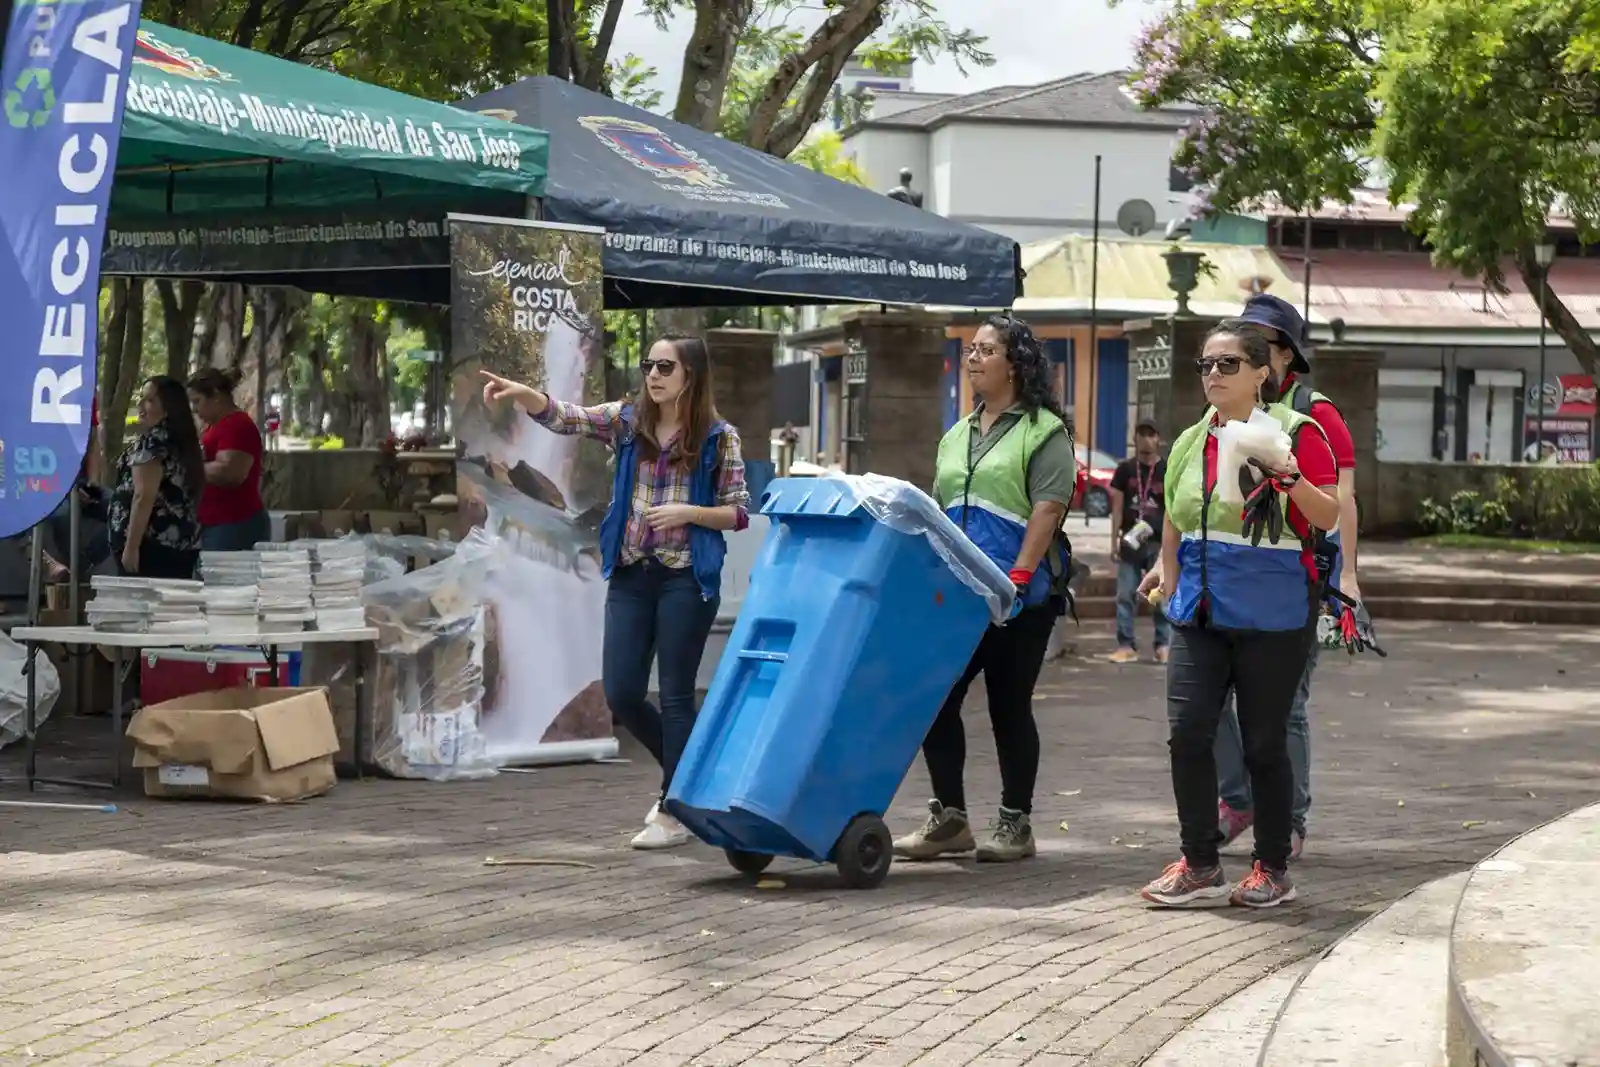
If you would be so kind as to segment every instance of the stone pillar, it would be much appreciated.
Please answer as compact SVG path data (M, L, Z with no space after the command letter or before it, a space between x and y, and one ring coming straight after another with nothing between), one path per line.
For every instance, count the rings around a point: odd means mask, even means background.
M1153 421L1169 445L1184 430L1198 421L1206 406L1202 384L1194 368L1194 360L1200 356L1206 334L1216 322L1212 319L1189 316L1170 316L1158 319L1130 321L1122 327L1130 345L1130 357L1138 380L1139 418Z
M1354 441L1356 458L1356 501L1375 501L1378 490L1377 431L1378 370L1382 359L1381 351L1336 344L1317 347L1313 356L1310 383L1337 405L1351 432ZM1363 520L1359 525L1365 529L1369 523Z
M949 316L924 311L900 310L892 311L861 311L847 314L841 326L853 352L845 356L845 387L851 404L861 405L854 417L859 433L853 436L846 425L846 469L852 473L874 473L902 479L927 491L932 485L938 444L943 432L941 385Z
M707 330L705 337L713 367L714 399L721 416L736 427L743 443L747 461L770 462L770 442L772 431L772 397L777 333L763 330L727 328Z

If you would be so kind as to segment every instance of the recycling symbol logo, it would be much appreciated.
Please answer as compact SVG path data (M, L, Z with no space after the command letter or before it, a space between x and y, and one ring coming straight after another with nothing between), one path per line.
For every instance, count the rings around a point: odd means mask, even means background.
M43 127L52 115L56 102L49 69L39 67L31 67L22 71L18 76L13 87L5 92L3 105L6 118L10 126L18 129Z

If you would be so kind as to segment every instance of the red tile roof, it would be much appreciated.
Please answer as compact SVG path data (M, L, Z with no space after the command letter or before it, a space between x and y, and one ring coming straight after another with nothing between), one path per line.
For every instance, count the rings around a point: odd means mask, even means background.
M1426 254L1314 250L1312 254L1312 303L1316 312L1327 319L1342 318L1351 326L1411 329L1538 329L1539 317L1536 295L1528 293L1513 265L1506 264L1506 283L1511 291L1503 296L1487 291L1479 282L1433 266ZM1600 259L1557 259L1550 273L1551 291L1560 297L1584 326L1600 331ZM1288 277L1298 280L1303 270L1300 254L1278 249L1277 257ZM1276 293L1299 304L1299 285L1292 293Z

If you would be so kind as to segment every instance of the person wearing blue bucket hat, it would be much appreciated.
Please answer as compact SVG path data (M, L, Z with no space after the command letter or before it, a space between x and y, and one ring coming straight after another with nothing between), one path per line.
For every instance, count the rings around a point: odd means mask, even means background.
M1270 345L1273 370L1282 383L1280 402L1316 422L1324 432L1339 470L1340 522L1335 532L1317 535L1316 549L1323 583L1359 604L1360 596L1356 565L1356 503L1354 493L1355 456L1353 438L1344 418L1332 401L1296 378L1312 369L1306 351L1306 323L1298 310L1284 299L1264 292L1251 295L1238 319L1255 327ZM1243 738L1239 727L1233 693L1229 691L1217 733L1215 755L1219 781L1219 822L1227 845L1254 824L1254 807ZM1301 858L1307 837L1307 819L1312 801L1310 785L1310 738L1308 704L1312 676L1319 656L1314 644L1292 706L1288 727L1289 750L1294 774L1293 840L1291 859Z

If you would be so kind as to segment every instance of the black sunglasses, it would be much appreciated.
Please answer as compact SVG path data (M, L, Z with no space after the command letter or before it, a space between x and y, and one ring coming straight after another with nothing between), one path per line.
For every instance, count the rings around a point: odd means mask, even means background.
M1245 361L1240 357L1230 356L1218 358L1199 358L1195 360L1195 367L1201 377L1206 377L1215 369L1225 376L1232 376L1238 374Z
M642 375L647 376L654 374L664 378L671 376L679 365L679 361L668 359L646 359L641 360L639 364Z

